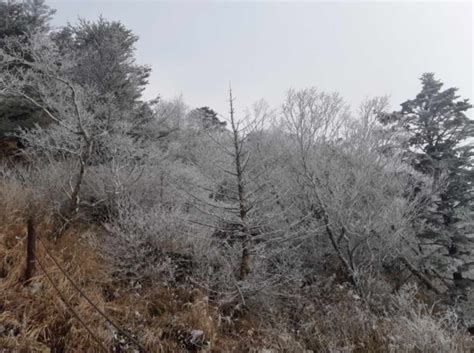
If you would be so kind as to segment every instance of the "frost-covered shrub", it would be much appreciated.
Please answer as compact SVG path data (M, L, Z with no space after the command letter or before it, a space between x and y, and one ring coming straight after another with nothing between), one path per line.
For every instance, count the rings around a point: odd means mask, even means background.
M190 234L198 236L197 232L193 232L193 227L186 222L187 215L182 212L178 207L166 208L158 204L148 208L142 206L129 199L125 199L122 194L116 201L117 213L112 221L104 226L108 229L108 235L100 242L100 246L113 266L113 273L120 279L131 280L140 282L148 280L180 281L191 273L194 259L193 252L193 242Z
M473 342L469 342L462 329L459 324L459 319L454 310L448 307L436 312L434 307L429 306L416 300L416 295L418 290L416 286L412 285L403 287L401 291L396 295L392 297L392 306L387 319L391 323L391 328L388 336L390 352L450 352L467 352L471 343L471 350Z
M339 285L333 282L321 279L320 283L313 285L310 292L300 292L300 296L294 298L291 310L287 310L275 308L273 315L264 317L267 323L271 317L275 319L269 332L273 339L266 346L277 351L304 352L310 350L316 352L379 352L407 353L432 352L470 352L474 347L474 342L459 325L459 320L452 310L428 305L418 300L419 291L415 285L404 286L398 293L384 295L385 303L385 311L374 312L361 297L348 287Z
M63 194L67 193L70 183L68 171L73 163L69 161L62 161L46 165L41 163L26 165L4 166L0 167L0 179L2 188L6 194L2 195L2 201L12 204L15 198L22 198L23 202L17 202L17 209L26 210L28 207L36 205L33 209L46 213L53 213L59 211L65 198ZM9 206L10 209L14 206Z

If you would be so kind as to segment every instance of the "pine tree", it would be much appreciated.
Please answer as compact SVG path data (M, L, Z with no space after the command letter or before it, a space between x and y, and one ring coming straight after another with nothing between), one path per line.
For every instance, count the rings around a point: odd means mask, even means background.
M224 130L227 124L225 121L220 121L216 112L212 109L207 106L195 109L189 113L189 117L191 124L196 126L197 128L201 128L205 130Z
M431 238L439 245L443 245L447 250L448 257L452 260L468 256L472 246L464 231L459 227L461 211L472 213L474 206L473 201L474 171L473 164L474 148L472 141L474 134L474 121L465 114L472 106L468 99L461 99L457 94L458 88L442 89L443 83L435 78L434 73L426 73L421 76L422 90L415 98L402 103L400 111L387 114L381 116L381 122L406 135L404 147L407 157L416 170L433 178L435 182L445 184L436 195L437 197L433 208L425 212L427 230L419 236L423 238ZM460 265L457 260L452 275L454 280L462 278L462 272L467 270L465 264Z
M49 23L55 11L46 5L43 0L28 0L24 1L0 0L0 49L4 50L8 53L15 49L16 45L25 41L25 36L34 32L47 32L50 28ZM15 131L20 127L26 128L34 126L37 123L43 123L47 120L39 109L23 99L19 98L0 97L0 139L9 139L8 135ZM0 67L0 75L9 68ZM12 41L18 43L12 46ZM28 52L24 55L28 58Z
M82 19L77 25L69 25L53 35L54 40L64 55L70 56L77 63L70 74L76 82L82 85L94 85L101 94L111 96L119 110L115 115L130 115L132 110L141 106L141 95L147 83L151 70L147 65L137 65L135 58L135 47L138 37L121 23L116 21L108 21L101 17L93 23Z
M4 38L11 36L20 36L26 33L36 31L45 31L49 30L49 22L52 16L56 11L45 5L44 0L38 0L16 1L6 0L8 1L0 1L0 45L2 45Z

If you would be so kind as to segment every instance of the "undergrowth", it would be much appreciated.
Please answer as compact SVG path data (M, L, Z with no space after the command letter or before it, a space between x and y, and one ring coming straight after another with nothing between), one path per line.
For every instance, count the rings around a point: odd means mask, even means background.
M234 306L231 315L222 303L210 299L210 292L189 280L174 283L155 281L132 284L114 276L113 261L108 261L94 244L103 237L108 237L102 228L81 221L73 222L59 238L55 234L55 225L53 213L36 206L37 262L35 276L26 284L24 280L25 265L26 218L34 195L19 185L0 186L0 352L101 352L103 345L109 352L138 352L138 348L93 309L53 262L48 252L53 256L92 302L115 323L138 341L150 352L371 352L468 352L473 350L473 341L457 324L455 315L450 310L436 311L426 304L416 300L417 287L408 287L386 297L383 311L376 312L347 286L328 280L294 291L295 297L285 305L276 306L271 310L258 305L259 297L243 306ZM92 332L92 336L73 313L71 307ZM50 276L57 289L49 281L45 272ZM57 291L69 302L64 303Z

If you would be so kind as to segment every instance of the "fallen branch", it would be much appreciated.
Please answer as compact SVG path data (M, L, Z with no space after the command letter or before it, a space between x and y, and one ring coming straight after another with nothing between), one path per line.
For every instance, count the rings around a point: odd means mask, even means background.
M442 294L440 290L434 285L430 279L418 270L404 257L399 257L400 261L407 267L410 272L414 275L430 289L434 292L439 295Z

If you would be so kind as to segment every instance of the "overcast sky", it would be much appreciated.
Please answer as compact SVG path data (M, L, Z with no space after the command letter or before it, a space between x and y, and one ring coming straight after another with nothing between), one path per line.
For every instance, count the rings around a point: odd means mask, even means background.
M390 95L393 109L408 98L413 98L421 88L418 79L423 72L433 72L449 86L457 86L462 97L473 99L473 7L471 2L381 2L200 2L119 1L85 1L55 0L47 3L58 11L53 24L57 26L76 22L78 17L94 20L101 14L108 20L119 20L140 37L137 47L138 62L151 65L153 71L145 97L150 98L159 95L167 99L181 94L190 107L209 106L224 114L228 111L226 103L228 85L231 80L239 112L261 97L274 106L281 104L286 89L315 86L324 91L338 91L354 108L366 96Z

